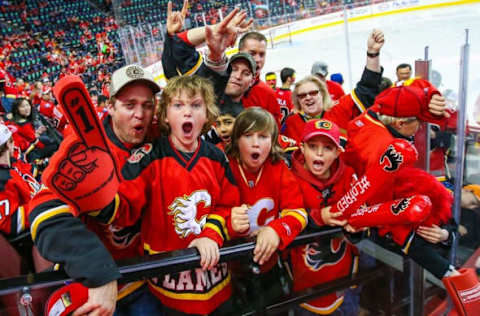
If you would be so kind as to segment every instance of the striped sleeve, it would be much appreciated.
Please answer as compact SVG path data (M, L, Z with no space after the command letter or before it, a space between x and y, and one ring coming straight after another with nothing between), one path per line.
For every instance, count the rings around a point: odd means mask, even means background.
M286 248L306 226L308 222L308 214L304 207L303 195L301 194L300 187L295 177L287 167L282 164L282 171L280 190L280 205L279 203L280 212L279 217L268 224L271 227L276 231L280 238L280 242L279 249L282 250Z
M67 274L71 277L80 280L88 287L97 287L119 278L121 276L111 255L94 233L87 229L86 225L78 218L74 216L73 212L67 204L56 198L55 194L47 188L43 188L29 203L29 216L32 238L41 255L48 260L63 265Z
M202 237L208 237L216 241L219 246L221 247L225 241L231 240L230 239L229 231L226 223L230 220L231 212L231 208L240 204L240 195L239 190L235 182L232 171L228 162L224 154L217 148L214 148L218 151L219 171L215 174L219 175L220 190L220 194L215 202L215 208L213 212L207 216L207 221L201 233Z

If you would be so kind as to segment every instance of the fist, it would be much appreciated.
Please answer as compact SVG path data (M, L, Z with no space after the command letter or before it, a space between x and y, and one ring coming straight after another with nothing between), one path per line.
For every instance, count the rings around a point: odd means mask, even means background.
M238 207L233 207L231 211L231 222L233 230L238 233L244 233L248 231L250 227L249 222L249 218L247 213L248 209L247 205L244 204Z

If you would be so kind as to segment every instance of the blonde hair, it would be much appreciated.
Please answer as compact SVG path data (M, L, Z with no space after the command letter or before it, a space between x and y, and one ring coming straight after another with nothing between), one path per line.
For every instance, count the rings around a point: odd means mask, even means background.
M417 117L395 117L383 114L378 114L378 120L382 122L385 125L390 125L394 124L398 122L403 122L407 123L412 122L418 119Z
M225 152L229 155L240 160L240 151L238 142L241 136L249 132L255 132L266 131L271 134L271 145L270 156L273 164L279 161L283 158L283 151L278 142L278 136L279 134L277 124L272 114L260 107L250 107L239 114L236 119L234 125L231 138L231 143L227 145Z
M321 81L321 80L314 76L307 76L301 80L296 83L292 95L292 100L294 105L297 110L301 111L300 101L298 97L298 90L302 85L310 82L315 84L319 89L322 96L323 106L323 111L329 110L333 105L332 101L325 83Z
M216 94L215 96L213 85L210 80L194 75L192 76L177 76L170 79L162 92L159 104L159 110L158 117L161 131L167 134L170 134L170 126L165 122L167 109L174 97L179 95L182 92L186 92L190 98L197 94L201 95L206 105L207 111L207 121L203 127L202 133L206 133L210 128L219 114L219 111L216 105Z

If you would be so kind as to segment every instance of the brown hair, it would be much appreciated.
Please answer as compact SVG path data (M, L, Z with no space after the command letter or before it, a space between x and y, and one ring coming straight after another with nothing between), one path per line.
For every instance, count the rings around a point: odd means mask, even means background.
M311 82L315 84L319 89L322 96L323 102L323 110L326 111L330 109L334 105L330 97L326 84L316 77L310 75L297 82L292 93L292 101L294 105L297 110L301 110L301 106L298 97L298 91L299 87L306 83Z
M267 42L267 38L262 33L254 31L252 31L243 35L239 41L238 48L240 52L243 48L247 40L250 39L256 40L262 42L263 40L266 44Z
M207 121L202 130L202 133L206 133L210 128L219 114L219 111L215 103L216 101L213 85L210 80L195 75L191 76L177 76L170 79L162 92L159 105L159 113L158 115L161 131L170 134L170 126L165 122L167 109L170 104L172 99L183 91L184 91L191 97L197 94L201 95L206 105L207 111Z
M252 132L267 131L271 133L271 142L272 144L270 152L270 156L273 163L280 161L283 157L283 151L278 142L278 136L279 134L277 124L272 114L260 107L250 107L239 114L236 118L231 137L231 143L227 145L225 152L229 155L240 160L240 152L238 143L241 136L248 132Z

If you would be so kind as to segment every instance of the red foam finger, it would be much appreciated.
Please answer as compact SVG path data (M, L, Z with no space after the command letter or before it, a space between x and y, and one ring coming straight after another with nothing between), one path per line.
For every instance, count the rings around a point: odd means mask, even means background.
M67 117L70 124L79 138L89 147L98 147L107 150L108 148L105 132L100 122L88 92L82 80L78 76L70 75L64 77L57 82L53 89L54 94L62 109Z

